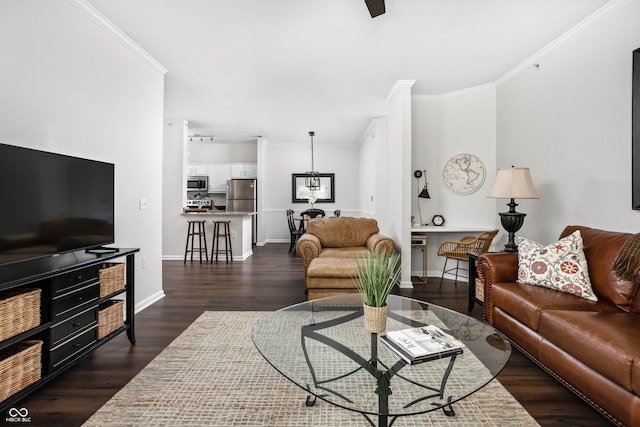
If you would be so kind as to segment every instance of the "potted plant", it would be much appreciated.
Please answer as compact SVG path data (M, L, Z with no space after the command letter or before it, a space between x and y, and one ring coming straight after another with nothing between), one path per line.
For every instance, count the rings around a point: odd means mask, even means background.
M362 296L364 305L364 311L365 327L368 332L375 333L382 333L386 328L386 321L388 310L387 301L387 297L399 279L401 272L399 266L400 254L393 252L385 252L370 253L363 257L355 259L356 281L357 287Z

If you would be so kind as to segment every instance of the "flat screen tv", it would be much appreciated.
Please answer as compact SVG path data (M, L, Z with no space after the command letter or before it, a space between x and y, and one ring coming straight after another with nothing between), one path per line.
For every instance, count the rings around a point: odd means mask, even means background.
M114 242L114 164L63 155L4 144L0 144L0 265L78 250L97 248Z

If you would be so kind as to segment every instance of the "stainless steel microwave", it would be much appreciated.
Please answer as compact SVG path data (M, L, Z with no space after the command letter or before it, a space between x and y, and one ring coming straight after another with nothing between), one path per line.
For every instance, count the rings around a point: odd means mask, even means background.
M208 191L208 176L187 176L187 191Z

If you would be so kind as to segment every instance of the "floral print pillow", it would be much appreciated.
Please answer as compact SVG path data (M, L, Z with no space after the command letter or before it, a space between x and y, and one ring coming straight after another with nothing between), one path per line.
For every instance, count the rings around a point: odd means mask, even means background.
M521 237L517 237L516 241L518 248L518 283L540 286L575 295L593 301L598 301L592 289L588 271L587 262L583 250L583 242L579 229L575 232L545 247L528 239Z

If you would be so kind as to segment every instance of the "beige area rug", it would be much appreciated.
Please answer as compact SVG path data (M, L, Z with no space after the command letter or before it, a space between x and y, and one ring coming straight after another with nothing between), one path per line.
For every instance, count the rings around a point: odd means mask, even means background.
M306 392L283 377L258 353L251 340L251 331L254 321L267 313L263 312L205 312L121 390L86 422L84 426L280 426L290 427L313 426L371 426L360 414L337 407L318 399L314 407L305 407ZM399 417L393 426L539 426L536 422L501 384L494 380L478 392L454 404L456 417L447 417L439 410L422 415Z

